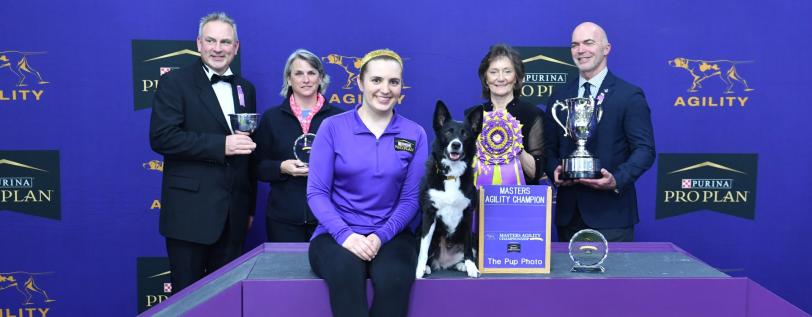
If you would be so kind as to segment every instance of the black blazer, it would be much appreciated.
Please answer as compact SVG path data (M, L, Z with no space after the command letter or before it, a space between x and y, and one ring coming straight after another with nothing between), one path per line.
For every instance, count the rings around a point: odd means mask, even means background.
M261 181L270 183L271 190L267 200L266 217L278 221L293 224L313 224L318 223L309 207L306 200L307 177L294 177L280 172L280 166L283 161L295 158L293 151L293 143L302 133L301 127L298 120L291 110L288 98L284 101L281 105L265 110L254 138L257 144L258 175ZM320 123L326 118L345 111L333 105L327 103L314 115L309 129L309 133L317 133Z
M557 193L556 225L563 226L569 224L577 207L580 212L584 223L591 228L618 228L631 226L639 222L636 193L634 183L655 161L655 145L650 110L642 90L608 72L597 94L603 93L605 97L602 106L604 112L593 137L587 144L587 150L600 160L600 165L614 175L617 184L618 192L610 191L597 191L582 185L567 186L559 187ZM578 76L561 89L554 92L548 100L548 106L545 117L545 150L547 157L546 171L552 180L555 167L561 164L561 159L573 152L577 147L570 137L563 137L564 130L552 119L552 106L556 100L562 100L578 96ZM564 122L566 113L562 111L557 111L558 118Z
M160 233L165 237L205 244L212 244L218 240L228 219L231 235L241 240L246 236L248 216L255 212L256 180L252 155L225 156L225 137L231 133L216 96L202 66L202 60L193 65L169 72L161 77L153 105L150 124L150 143L153 150L164 156L164 168L162 186L160 221ZM233 87L235 111L239 113L256 113L256 96L254 86L237 75ZM245 97L245 107L239 106L236 85L241 86Z

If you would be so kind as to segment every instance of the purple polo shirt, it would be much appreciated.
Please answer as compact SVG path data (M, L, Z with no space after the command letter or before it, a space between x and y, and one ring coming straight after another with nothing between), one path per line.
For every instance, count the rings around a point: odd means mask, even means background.
M375 233L384 244L409 225L419 208L419 187L428 153L426 135L422 126L395 113L380 139L376 138L362 122L355 107L355 111L350 111L325 119L319 129L310 154L307 194L308 203L319 224L313 235L315 237L326 232L332 235L338 244L342 244L351 233L364 235Z

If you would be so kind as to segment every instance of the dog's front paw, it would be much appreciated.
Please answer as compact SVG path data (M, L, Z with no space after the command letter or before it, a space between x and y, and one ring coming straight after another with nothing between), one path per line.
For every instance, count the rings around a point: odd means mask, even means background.
M465 264L467 275L472 278L476 278L479 277L479 272L475 264L470 260L465 260Z
M427 271L430 272L426 274L429 274L433 271L436 272L441 270L442 269L437 260L433 260L428 266L427 264Z
M425 270L425 275L429 275L432 274L432 270L429 265L426 265Z
M428 266L419 266L419 264L416 270L416 279L422 279L426 270L428 270Z

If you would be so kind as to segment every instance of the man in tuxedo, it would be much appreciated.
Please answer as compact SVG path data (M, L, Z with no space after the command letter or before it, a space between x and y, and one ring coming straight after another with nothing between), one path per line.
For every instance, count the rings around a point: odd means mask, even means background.
M192 65L164 74L160 80L153 104L150 125L150 143L153 150L164 156L160 222L160 232L165 238L170 264L173 292L179 291L242 254L242 246L255 209L256 179L252 159L256 145L248 134L232 130L227 114L256 112L256 98L254 85L232 72L229 66L239 49L236 26L233 20L224 13L213 13L201 18L196 45L202 59Z
M577 231L588 228L599 230L609 241L633 241L635 224L639 222L635 185L635 181L653 164L655 157L654 137L649 108L642 90L608 72L607 57L611 49L605 32L599 25L589 22L584 22L576 27L572 34L571 51L574 62L579 69L579 76L551 95L545 117L545 153L547 157L546 172L558 187L557 194L556 223L559 241L568 241ZM553 120L551 107L555 102L576 96L596 98L601 101L603 112L594 134L587 144L587 150L599 159L602 166L600 179L562 180L560 176L562 171L561 160L576 149L576 145L570 137L565 137L563 129ZM565 119L566 113L559 110L556 117Z

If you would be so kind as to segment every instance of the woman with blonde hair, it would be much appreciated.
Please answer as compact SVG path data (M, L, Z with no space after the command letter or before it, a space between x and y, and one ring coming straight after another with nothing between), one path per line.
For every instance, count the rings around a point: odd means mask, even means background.
M339 108L326 102L323 95L329 82L329 76L325 74L323 65L318 57L307 50L300 49L293 52L288 58L284 69L281 95L284 99L281 104L265 111L255 135L257 146L258 164L257 169L260 180L269 183L271 190L267 200L266 215L266 233L269 242L307 242L317 226L317 222L306 202L306 188L309 171L307 164L295 157L293 144L304 136L316 134L323 120L331 116L344 112Z
M334 316L406 316L417 257L416 242L412 229L418 213L419 186L428 152L425 131L420 125L396 113L393 108L398 101L403 87L403 64L399 54L387 49L371 51L363 57L357 82L363 96L361 104L352 110L325 120L313 146L310 167L312 172L308 180L308 203L320 223L310 243L309 254L311 269L326 281L329 290L331 307ZM371 279L375 294L371 307L367 303L366 278Z

